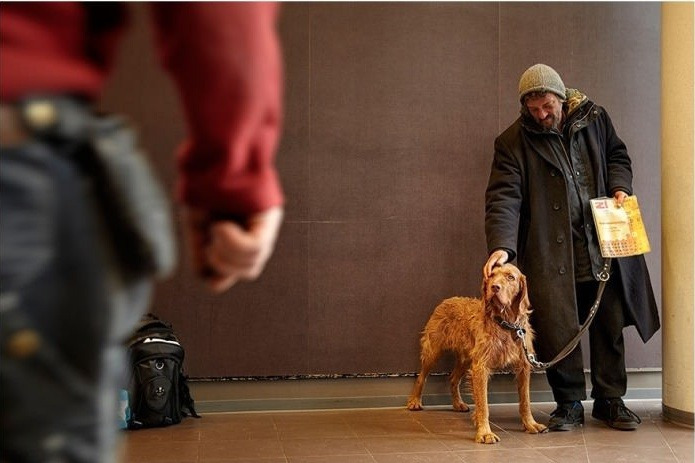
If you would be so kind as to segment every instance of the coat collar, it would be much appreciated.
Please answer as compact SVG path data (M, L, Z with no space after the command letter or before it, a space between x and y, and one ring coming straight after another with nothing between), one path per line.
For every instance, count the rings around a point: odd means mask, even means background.
M563 106L563 110L564 109L568 118L570 118L582 107L589 101L588 97L580 91L576 89L566 89L566 100Z

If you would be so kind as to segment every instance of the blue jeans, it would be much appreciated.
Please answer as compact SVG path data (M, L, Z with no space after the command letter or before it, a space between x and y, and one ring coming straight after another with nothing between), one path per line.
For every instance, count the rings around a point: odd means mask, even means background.
M149 281L123 282L114 263L113 252L107 240L98 206L91 191L92 185L69 158L71 147L66 143L54 146L38 141L28 140L20 145L0 148L0 347L0 460L16 462L58 461L81 462L107 462L112 460L117 434L116 424L117 386L124 367L124 352L120 344L144 311L149 299L151 287ZM9 349L17 333L36 333L40 341L37 349L24 352Z

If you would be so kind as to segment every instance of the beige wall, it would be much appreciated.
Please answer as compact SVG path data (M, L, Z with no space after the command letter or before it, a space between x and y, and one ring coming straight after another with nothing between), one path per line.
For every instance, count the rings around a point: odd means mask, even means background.
M664 414L668 419L693 425L694 401L694 375L693 318L695 314L695 249L693 235L695 228L695 209L694 182L695 174L694 121L693 114L695 106L693 71L694 8L692 2L684 3L664 3L662 9L662 219L663 352L663 394Z

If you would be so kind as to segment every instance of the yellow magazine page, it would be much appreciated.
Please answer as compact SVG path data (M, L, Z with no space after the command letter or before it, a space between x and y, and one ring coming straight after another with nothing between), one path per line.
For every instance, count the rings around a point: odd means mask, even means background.
M622 257L638 255L650 252L650 246L636 196L628 196L619 208L613 198L599 198L591 200L591 206L602 255L607 258Z

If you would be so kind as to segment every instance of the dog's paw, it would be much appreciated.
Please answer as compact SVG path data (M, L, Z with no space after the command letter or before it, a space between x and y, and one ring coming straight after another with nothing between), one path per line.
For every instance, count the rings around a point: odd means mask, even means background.
M452 405L454 410L457 411L462 412L466 412L470 411L470 408L465 402L461 401L454 401Z
M524 427L526 432L531 434L544 433L548 431L548 430L547 426L543 425L534 421L529 423L524 423Z
M407 403L407 409L411 411L419 411L423 409L422 401L418 398L410 398Z
M488 433L480 433L476 434L475 441L476 443L489 444L494 444L500 441L500 439L495 433L491 432L486 432Z

